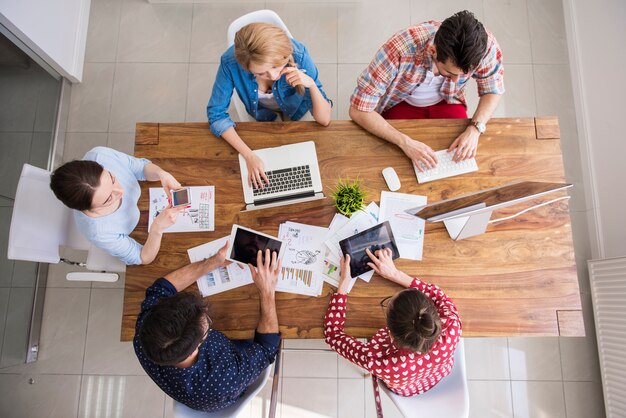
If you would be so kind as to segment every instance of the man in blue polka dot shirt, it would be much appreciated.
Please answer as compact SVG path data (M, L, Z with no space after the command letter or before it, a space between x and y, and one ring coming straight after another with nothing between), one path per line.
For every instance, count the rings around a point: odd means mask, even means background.
M178 293L193 283L198 277L228 263L225 259L228 242L216 255L206 260L188 265L156 280L147 290L136 325L136 333L133 341L135 352L144 370L164 392L177 401L195 410L211 412L221 410L235 403L266 368L274 361L280 341L280 336L275 304L275 290L280 264L275 252L257 253L257 268L249 266L260 296L261 314L253 341L230 340L223 334L212 329L207 305L197 293L187 292Z

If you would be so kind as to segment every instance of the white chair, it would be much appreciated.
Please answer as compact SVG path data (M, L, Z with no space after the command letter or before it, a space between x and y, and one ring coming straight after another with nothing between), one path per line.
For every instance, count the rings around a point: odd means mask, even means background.
M272 367L267 367L261 374L253 384L249 386L247 392L234 404L227 408L217 412L206 412L194 410L181 403L174 401L174 406L173 410L175 418L234 418L238 416L255 396L262 390L270 376Z
M126 267L123 262L89 243L77 229L71 210L62 204L55 196L50 188L50 172L24 163L16 192L9 235L8 259L57 264L61 261L70 264L85 267L93 272L72 272L67 275L67 280L100 281L112 282L118 280L118 272L124 272ZM88 250L88 256L85 263L73 262L60 257L60 246L78 250Z
M462 338L457 345L454 356L455 360L454 366L450 374L444 378L432 389L422 394L409 397L400 396L390 391L385 384L379 381L380 390L388 396L405 418L428 418L432 417L449 418L467 418L469 414L469 396L466 372L464 345Z
M275 25L284 30L291 39L293 37L287 27L278 15L278 14L270 10L259 10L247 14L240 17L235 20L229 25L227 33L227 39L228 47L233 45L236 32L243 27L252 23L267 23ZM243 122L254 121L255 119L250 116L247 112L244 105L236 93L234 93L232 98L239 121Z

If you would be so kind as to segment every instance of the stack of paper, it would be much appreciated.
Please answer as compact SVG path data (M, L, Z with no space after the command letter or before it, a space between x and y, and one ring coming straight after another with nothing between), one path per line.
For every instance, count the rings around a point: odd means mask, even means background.
M379 223L379 207L375 202L371 202L365 209L354 214L349 219L342 215L337 214L329 227L329 232L325 243L328 250L326 256L324 274L324 279L330 284L335 287L339 287L340 271L340 261L342 253L339 243L343 239L347 238L374 226ZM374 271L370 271L358 277L364 281L369 282L373 276ZM348 290L349 292L358 278L353 277Z
M253 283L252 276L248 266L241 266L234 263L227 266L216 269L204 275L197 279L197 284L200 291L204 297L222 292L252 283ZM225 244L230 236L226 236L217 240L189 249L188 254L191 262L197 262L211 257L217 253Z
M291 222L280 224L278 238L284 241L285 248L276 291L315 296L321 295L324 280L334 287L339 287L341 251L340 241L363 231L384 221L389 220L401 258L421 260L424 235L424 221L405 213L404 210L427 204L425 196L403 194L383 191L381 195L381 208L373 201L365 209L354 214L349 218L337 213L327 228ZM242 266L235 263L228 266L217 269L199 278L197 284L203 296L211 295L252 283L252 276L248 266ZM225 237L188 250L191 262L201 261L214 255L225 243L229 237ZM375 271L370 271L360 276L352 278L348 291L351 290L357 278L369 282Z
M214 186L194 186L189 188L191 192L191 207L186 209L182 213L178 215L176 222L165 230L164 233L179 232L187 232L214 231L214 215L215 207ZM150 203L149 210L149 230L155 218L169 205L165 191L161 188L149 188Z

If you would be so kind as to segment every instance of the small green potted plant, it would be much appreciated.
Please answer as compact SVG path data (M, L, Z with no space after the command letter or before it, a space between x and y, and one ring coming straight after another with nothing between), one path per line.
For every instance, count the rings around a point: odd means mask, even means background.
M349 216L358 211L365 209L364 199L367 195L366 191L361 188L362 183L358 176L355 180L351 181L347 179L343 180L340 178L336 187L332 195L336 207L339 212L345 216Z

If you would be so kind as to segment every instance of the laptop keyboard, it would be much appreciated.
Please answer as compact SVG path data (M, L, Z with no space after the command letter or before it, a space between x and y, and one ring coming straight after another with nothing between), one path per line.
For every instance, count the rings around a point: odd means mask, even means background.
M303 189L312 187L312 180L309 165L295 167L265 172L270 184L269 186L265 185L263 189L257 188L253 188L253 197L262 196L287 191Z

